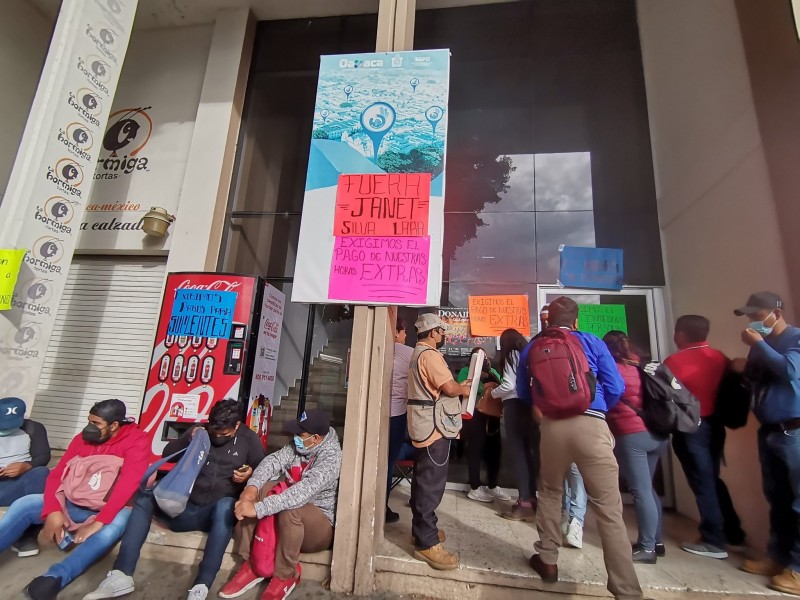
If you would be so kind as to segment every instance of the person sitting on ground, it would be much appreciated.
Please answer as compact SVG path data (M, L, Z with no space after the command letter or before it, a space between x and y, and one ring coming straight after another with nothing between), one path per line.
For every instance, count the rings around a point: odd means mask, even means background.
M64 549L76 545L64 560L51 566L44 574L32 580L25 589L30 600L53 600L63 588L85 571L97 560L106 555L122 535L130 513L126 506L137 489L149 463L150 453L148 441L144 433L131 421L126 418L126 405L115 398L96 403L90 410L87 425L70 443L64 455L48 476L43 494L27 495L14 502L0 522L0 553L12 546L31 525L45 523L39 538L41 542L54 542ZM68 499L69 491L62 487L62 479L69 464L71 472L82 471L81 464L87 465L85 487L108 495L101 510L96 511L74 504ZM89 458L97 468L97 457L107 458L106 469L117 469L116 478L101 478L99 470L89 471Z
M8 506L18 499L31 494L43 494L49 470L48 465L51 458L51 452L45 427L40 423L25 418L26 404L22 399L13 397L0 399L0 506ZM12 547L19 557L36 556L39 552L36 536L39 530L39 526L32 526Z
M276 546L274 550L274 575L259 600L281 600L287 598L299 582L301 575L299 556L301 552L312 553L330 549L333 542L336 503L342 458L342 451L336 432L330 424L330 417L322 410L308 410L296 420L287 423L285 429L294 436L292 443L269 455L260 462L235 506L235 514L239 522L236 529L236 550L245 560L234 576L219 592L221 598L235 598L256 586L264 579L255 572L251 562L251 550L258 520L275 515ZM283 475L280 493L271 493L278 475Z
M498 484L502 452L501 429L501 418L480 411L477 402L472 418L464 422L464 431L467 444L467 457L470 489L467 493L467 497L478 502L491 503L495 499L508 502L512 499ZM478 399L502 382L502 377L489 363L485 358L481 371L480 381L477 391ZM465 366L459 372L456 378L456 383L462 383L469 378L469 366ZM481 485L481 465L484 460L487 466L487 485ZM472 349L470 357L483 348L477 347Z
M173 531L181 532L194 531L208 532L208 536L199 570L188 596L189 600L205 600L219 570L236 521L233 511L234 504L254 468L265 456L258 434L240 423L244 409L238 400L228 398L218 402L212 407L206 427L210 435L211 447L207 460L196 479L185 510L177 517L170 517L158 508L153 489L142 490L137 496L113 569L95 591L85 596L83 600L98 600L122 596L134 591L133 575L153 518ZM193 427L179 438L168 443L162 453L166 457L188 447L192 438L201 427Z
M665 453L669 438L650 433L643 419L644 392L638 367L640 361L638 355L632 350L628 336L623 331L611 330L603 338L625 383L625 389L618 403L607 413L607 423L615 439L614 452L617 458L621 474L633 496L638 528L638 539L632 550L633 563L655 564L658 556L665 556L662 529L662 507L658 494L653 485L653 478L661 456Z

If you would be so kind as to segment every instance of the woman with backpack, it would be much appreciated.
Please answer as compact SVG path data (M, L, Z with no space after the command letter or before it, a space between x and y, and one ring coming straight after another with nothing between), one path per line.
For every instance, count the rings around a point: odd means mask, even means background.
M85 571L97 560L106 555L121 537L131 512L126 506L137 489L149 463L150 454L148 440L135 424L126 418L126 406L121 400L111 399L96 403L89 412L87 426L70 443L64 455L47 478L44 493L25 496L14 502L0 521L0 553L10 548L32 524L45 524L39 540L53 542L63 550L72 549L64 560L51 566L44 574L32 580L24 590L32 600L52 600L66 586Z
M603 338L625 383L625 390L619 401L607 414L607 423L616 441L615 452L623 478L633 496L639 532L637 542L633 547L633 561L637 563L655 564L658 556L664 556L665 549L662 539L662 509L659 497L652 484L653 477L659 460L665 451L668 443L667 438L655 435L648 430L640 414L643 406L642 384L639 369L639 358L632 350L627 335L621 331L610 331Z
M500 335L500 365L503 370L502 383L490 391L491 395L502 400L506 429L506 445L512 458L518 491L518 499L510 511L501 513L502 518L517 521L534 521L537 507L536 491L539 468L539 429L533 418L532 404L520 399L516 389L517 381L517 371L521 352L528 343L521 333L513 329L507 329Z

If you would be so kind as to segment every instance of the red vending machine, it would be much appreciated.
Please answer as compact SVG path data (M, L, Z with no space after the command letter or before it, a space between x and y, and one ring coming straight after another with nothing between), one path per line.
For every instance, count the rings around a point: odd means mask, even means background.
M230 397L238 399L247 407L260 321L260 314L265 286L263 278L223 273L186 272L168 274L139 423L150 439L154 458L160 456L167 442L178 437L195 423L207 421L210 409L219 400ZM188 297L196 290L235 293L235 299L232 310L227 309L224 321L200 314L196 320L208 335L169 335L170 323L182 307L176 306L176 296ZM251 409L243 416L243 426L250 426ZM230 294L215 294L228 300L234 299ZM203 292L194 296L214 296ZM211 324L205 325L203 318Z

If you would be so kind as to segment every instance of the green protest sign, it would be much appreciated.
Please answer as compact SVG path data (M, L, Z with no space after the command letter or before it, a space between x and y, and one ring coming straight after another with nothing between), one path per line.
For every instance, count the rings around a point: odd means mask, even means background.
M21 264L25 254L25 249L0 249L0 310L7 310L11 308L11 303L14 290Z
M578 329L581 331L592 333L601 338L610 331L615 330L623 331L627 334L628 330L625 305L619 304L579 304Z

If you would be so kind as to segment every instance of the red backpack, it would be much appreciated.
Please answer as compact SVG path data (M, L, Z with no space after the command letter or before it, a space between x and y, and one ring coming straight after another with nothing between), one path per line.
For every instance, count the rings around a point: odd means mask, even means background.
M549 419L563 419L583 414L590 406L596 392L596 377L590 368L580 340L568 330L550 326L535 337L528 354L528 365L530 377L531 395L535 406Z

